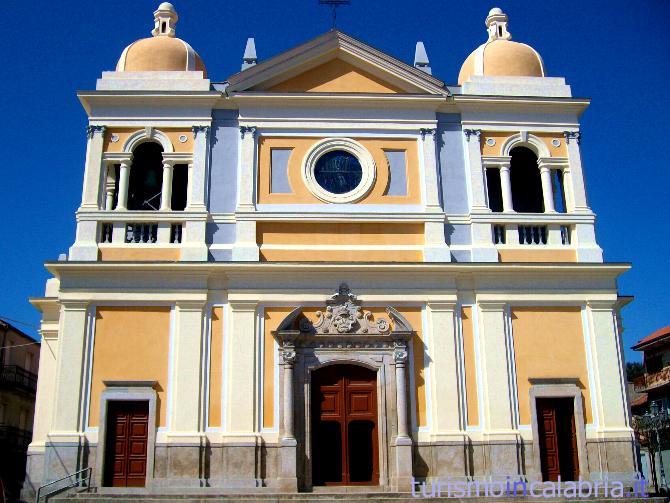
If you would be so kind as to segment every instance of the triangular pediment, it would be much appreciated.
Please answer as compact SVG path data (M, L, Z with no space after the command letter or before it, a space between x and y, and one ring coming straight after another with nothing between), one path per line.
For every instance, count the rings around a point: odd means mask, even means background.
M313 92L336 93L404 93L406 90L340 58L335 58L269 87L265 86L257 86L253 89L273 92L285 92L296 93Z
M390 94L420 94L449 95L444 83L438 79L338 31L333 30L315 39L260 63L229 78L228 92L293 93L320 93L333 94L337 93Z

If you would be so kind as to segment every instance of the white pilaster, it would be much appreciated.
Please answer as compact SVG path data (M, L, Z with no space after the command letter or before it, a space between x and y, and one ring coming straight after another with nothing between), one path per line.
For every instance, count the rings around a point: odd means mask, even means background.
M86 341L88 320L87 311L87 304L83 302L67 302L63 301L61 311L59 333L58 355L56 360L55 391L53 399L53 409L52 434L59 436L78 436L83 430L83 389L86 359Z
M573 243L576 247L578 262L594 262L598 263L603 262L603 251L597 243L596 240L594 223L579 223L574 225L572 233Z
M482 162L480 140L481 131L474 129L464 129L467 157L470 176L470 181L469 185L471 202L471 211L488 211L486 200L486 189L483 165Z
M35 404L32 444L42 444L46 441L47 435L52 425L55 384L57 373L57 357L59 345L58 336L58 332L41 330L42 335L36 398L35 399Z
M98 222L90 220L82 220L77 222L75 242L69 249L68 259L72 261L96 261L98 258Z
M161 194L160 209L162 211L171 211L172 188L173 172L174 167L172 163L164 161L163 166L163 174Z
M256 167L256 138L257 134L256 127L252 126L240 126L241 138L240 155L238 167L238 188L237 211L255 211L255 189Z
M224 384L226 388L225 397L226 430L224 434L242 440L255 441L258 428L257 412L259 395L258 388L259 383L256 357L257 349L256 318L256 302L230 300L230 330L227 334L226 357Z
M256 126L240 126L241 140L240 155L238 167L238 185L236 236L232 251L232 261L259 261L260 255L256 235L256 221L249 215L245 217L244 214L255 212L255 185L257 157Z
M590 211L587 201L580 149L580 143L581 133L577 131L566 131L564 134L566 140L568 155L569 168L565 173L569 181L571 197L570 199L574 206L571 211Z
M171 403L169 408L171 412L169 437L189 437L198 436L200 428L199 419L203 409L201 401L201 373L203 338L203 316L204 302L178 302L175 308L174 329L172 353Z
M193 152L193 161L189 168L187 207L187 211L206 211L206 185L209 157L209 142L210 126L193 126L194 143Z
M436 129L420 129L421 139L421 146L423 155L424 167L425 191L425 205L427 211L441 211L439 192L438 174L436 152L436 143L435 139L436 133Z
M513 355L509 346L509 337L505 316L506 305L502 303L483 303L478 306L480 310L479 323L481 367L482 371L483 409L481 416L484 436L505 440L510 440L516 438L514 419L515 413L513 408L516 398L513 394L512 379L510 371L513 365Z
M595 383L594 396L597 411L594 415L598 433L603 437L610 436L620 437L631 432L628 417L628 410L624 378L622 372L622 354L620 337L616 327L615 306L615 301L610 302L589 302L586 309L588 328L585 336L589 338L590 356L589 370Z
M456 302L429 302L427 307L429 324L427 349L429 357L432 427L432 438L445 440L446 436L462 433L463 425L461 420L463 403L459 391L463 382L462 371L459 356L461 349L458 340L457 319L455 312L457 306Z
M86 210L96 210L100 209L100 193L102 184L103 164L103 146L105 130L105 126L87 126L87 142L86 159L81 209Z

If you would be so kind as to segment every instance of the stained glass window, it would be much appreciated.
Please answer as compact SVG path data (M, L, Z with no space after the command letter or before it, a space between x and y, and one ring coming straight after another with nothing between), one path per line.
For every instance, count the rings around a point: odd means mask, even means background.
M360 163L354 155L345 151L330 151L320 157L317 161L314 168L314 176L318 184L327 191L334 194L344 194L352 191L360 184L362 177L362 168Z

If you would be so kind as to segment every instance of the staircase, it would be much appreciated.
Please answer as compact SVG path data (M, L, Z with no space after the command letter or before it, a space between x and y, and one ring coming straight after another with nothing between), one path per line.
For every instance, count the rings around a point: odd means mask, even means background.
M216 501L252 503L273 503L310 501L319 502L333 502L346 501L356 503L408 503L420 501L450 502L454 503L460 501L492 500L489 498L425 498L418 495L413 496L409 493L332 491L322 491L311 493L276 493L266 492L223 494L218 490L212 488L195 491L186 490L170 493L166 492L153 494L125 492L105 493L99 493L83 491L67 495L62 495L50 498L48 502L71 503L136 503L169 502L173 501L181 503L212 503ZM520 498L496 498L492 501L503 503L527 503L533 501L540 501L567 502L577 500L562 498L549 499L543 498ZM669 499L660 497L651 497L647 498L625 498L625 503L666 503ZM621 503L624 499L602 498L590 498L589 501L608 503Z

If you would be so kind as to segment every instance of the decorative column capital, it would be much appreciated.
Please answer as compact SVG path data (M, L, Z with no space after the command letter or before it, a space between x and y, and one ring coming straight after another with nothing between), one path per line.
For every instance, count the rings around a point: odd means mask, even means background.
M579 131L564 131L564 136L566 139L566 143L570 143L570 140L575 140L577 144L581 144L581 132Z
M464 129L463 132L465 135L468 142L470 141L470 137L472 136L476 137L477 141L481 140L480 139L481 134L481 130L477 129Z
M257 131L257 127L255 126L240 126L240 130L241 138L244 139L247 133L251 134L252 138L256 136Z
M201 133L203 133L206 138L209 134L210 130L210 126L202 125L195 125L197 126L192 126L192 130L194 139Z
M281 363L286 366L290 366L294 365L297 359L297 354L295 348L295 346L291 345L285 345L281 348L280 353Z
M436 133L436 129L434 128L420 128L419 132L420 130L421 139L424 140L427 135L430 135L434 137Z
M88 125L86 128L86 134L88 139L93 138L93 136L98 132L101 136L105 134L106 126L98 125Z
M394 352L393 354L395 365L403 367L407 364L408 358L408 350L406 342L395 341L394 346Z

